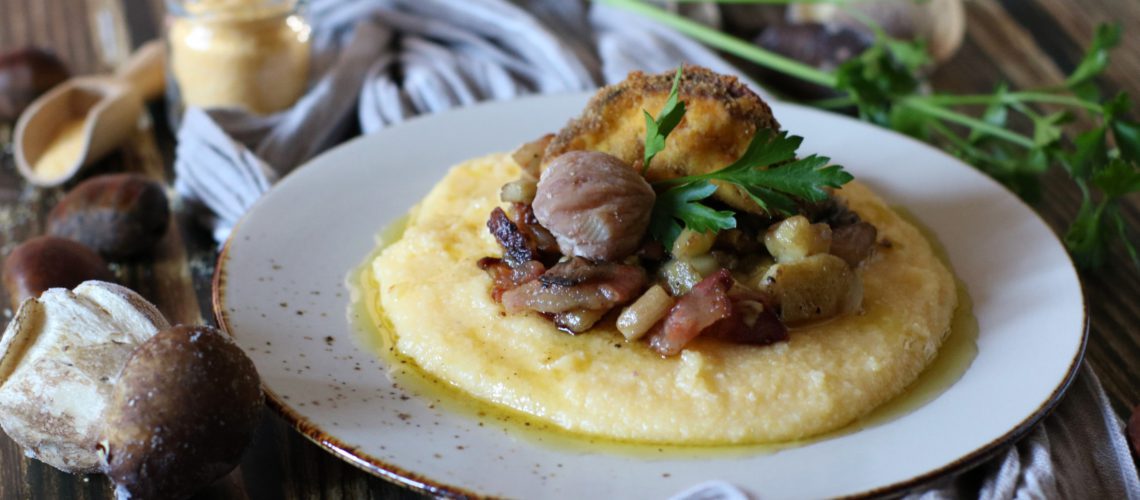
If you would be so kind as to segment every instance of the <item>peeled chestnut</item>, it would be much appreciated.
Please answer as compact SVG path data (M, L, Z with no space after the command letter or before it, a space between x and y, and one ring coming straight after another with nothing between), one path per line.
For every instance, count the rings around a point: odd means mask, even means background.
M44 291L50 288L73 288L86 280L113 281L113 277L103 259L91 249L75 241L51 236L40 236L26 241L15 248L6 258L3 267L3 282L13 308L16 309L23 300L30 297L38 297Z
M261 414L263 398L258 375L252 361L226 335L209 326L178 326L160 332L139 346L124 365L105 416L105 425L100 447L107 473L116 484L121 498L144 499L171 499L184 498L228 473L236 466L250 441Z
M648 226L655 197L654 190L639 172L620 159L605 153L590 151L571 151L554 158L541 174L532 206L538 222L554 235L562 253L594 260L616 260L631 254L637 250Z
M70 76L64 64L52 53L36 48L30 47L0 54L0 121L15 121L25 108L41 95L56 85L64 81Z
M64 196L49 215L48 232L53 235L71 239L84 243L108 258L114 260L127 259L150 251L166 232L169 219L168 201L161 185L138 174L112 174L93 177L81 183Z

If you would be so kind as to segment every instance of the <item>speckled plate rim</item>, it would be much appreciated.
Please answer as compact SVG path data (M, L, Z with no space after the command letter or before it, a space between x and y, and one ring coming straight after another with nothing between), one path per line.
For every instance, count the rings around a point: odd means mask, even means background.
M910 478L852 494L842 498L903 495L936 479L965 471L1004 450L1030 431L1055 408L1074 379L1082 363L1088 339L1089 317L1083 286L1078 277L1075 281L1080 297L1082 314L1079 344L1060 383L1042 403L1020 422L1004 434L949 463ZM303 415L269 387L264 386L268 405L306 438L354 466L369 473L417 491L433 495L455 497L480 497L485 495L415 473L364 452L357 447L342 441ZM218 326L233 337L234 331L225 308L230 247L243 224L239 223L225 243L219 255L213 279L213 305ZM502 103L490 102L415 119L411 121L432 120L444 120L451 114L468 112L472 109L493 107ZM808 112L866 125L851 118L780 102L779 107L801 108ZM892 133L897 140L918 144L936 154L957 160L912 138L899 134ZM1048 227L1044 220L1030 207L1018 198L1018 203L1034 216L1034 222ZM540 96L520 99L524 101L533 101L537 107L543 100L568 96ZM996 181L970 170L1005 192L1008 196L1016 198ZM243 223L263 201L264 197L242 218ZM369 137L360 137L334 149L340 149ZM1050 230L1055 245L1064 247L1059 238ZM1071 260L1066 259L1068 270L1077 275ZM281 182L294 182L295 176L289 176Z

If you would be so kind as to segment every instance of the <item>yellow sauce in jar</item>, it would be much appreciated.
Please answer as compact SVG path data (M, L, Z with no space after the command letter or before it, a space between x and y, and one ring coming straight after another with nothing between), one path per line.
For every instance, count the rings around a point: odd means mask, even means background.
M248 0L196 0L182 3L186 12L173 17L169 25L170 69L179 87L183 104L189 106L242 108L257 114L268 114L288 108L304 93L310 71L310 27L296 12L296 1Z

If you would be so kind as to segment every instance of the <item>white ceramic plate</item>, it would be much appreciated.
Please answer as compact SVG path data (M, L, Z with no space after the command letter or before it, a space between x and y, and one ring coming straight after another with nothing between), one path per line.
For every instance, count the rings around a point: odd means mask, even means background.
M832 156L893 204L904 206L937 234L974 301L980 331L977 357L959 380L930 402L895 420L856 432L773 453L655 459L551 447L519 438L494 425L480 426L474 417L434 407L431 400L392 386L382 362L358 347L345 311L349 300L344 277L373 249L375 233L418 201L452 164L478 155L510 149L542 133L556 130L583 108L587 95L567 95L494 103L418 119L338 147L286 178L258 203L235 230L218 264L214 294L219 323L245 348L255 362L274 407L310 439L364 470L424 491L516 497L663 498L706 480L723 479L760 498L820 497L901 491L977 462L1024 433L1055 404L1075 372L1083 352L1087 324L1079 282L1068 257L1052 232L1029 208L996 183L953 158L919 142L852 119L792 105L775 103L772 109L785 128L806 138L802 151Z

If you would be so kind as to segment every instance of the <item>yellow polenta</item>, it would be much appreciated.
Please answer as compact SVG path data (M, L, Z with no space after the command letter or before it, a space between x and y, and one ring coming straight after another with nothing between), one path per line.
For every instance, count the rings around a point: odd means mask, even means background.
M881 239L891 242L860 267L864 288L863 312L791 332L790 341L762 347L698 340L677 357L664 359L640 342L626 343L610 322L576 337L557 330L550 321L537 315L506 315L490 296L491 279L475 265L478 258L502 253L484 224L498 201L499 186L518 177L518 168L507 155L491 155L456 166L413 211L404 236L375 259L372 270L380 288L380 306L393 325L396 349L429 373L478 398L519 410L574 432L630 441L696 444L759 443L798 439L840 428L903 391L932 360L949 329L956 302L954 279L919 232L897 215L864 186L852 181L839 193L854 211L877 228Z

